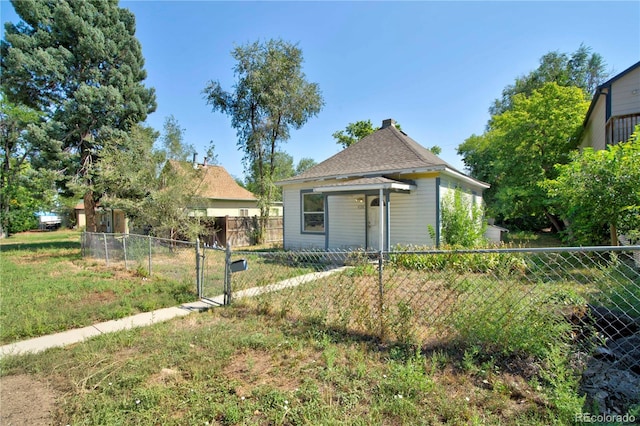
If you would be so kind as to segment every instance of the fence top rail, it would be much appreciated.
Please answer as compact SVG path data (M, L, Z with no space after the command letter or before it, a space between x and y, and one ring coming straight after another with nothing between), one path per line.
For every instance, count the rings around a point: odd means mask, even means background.
M167 239L169 238L156 237L148 235L144 235L125 233L119 233L89 232L84 231L84 234L90 235L94 235L103 236L103 235L115 238L132 237L150 238L150 239L162 241L178 243L191 245L195 245L197 243L190 241L179 240Z
M402 250L383 252L385 254L461 254L484 253L533 253L556 252L596 252L619 251L633 251L640 250L640 245L630 245L628 246L592 246L570 247L552 247L530 248L498 248L476 249L464 249L442 250L437 249L431 250Z
M325 254L330 255L351 255L355 254L370 255L388 255L411 254L456 254L501 253L560 253L565 252L569 253L580 252L608 252L613 251L617 252L640 251L640 245L629 245L627 246L593 246L571 247L553 247L531 248L497 248L475 249L464 249L442 250L438 249L428 250L399 250L387 251L343 250L316 250L312 249L304 250L258 251L246 250L233 250L233 254L277 255L298 254L321 255Z

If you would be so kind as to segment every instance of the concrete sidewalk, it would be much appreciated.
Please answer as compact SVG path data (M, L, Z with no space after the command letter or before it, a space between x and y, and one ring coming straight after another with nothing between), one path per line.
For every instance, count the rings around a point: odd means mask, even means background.
M223 304L223 295L208 300L183 304L178 307L166 308L150 312L143 313L121 319L108 321L77 329L70 330L51 335L48 335L9 344L0 347L0 359L9 355L20 355L28 353L37 353L53 347L59 347L80 342L92 337L104 334L146 326L165 321L178 317L185 316L193 312L200 312Z
M165 321L178 317L185 316L193 312L200 312L224 304L224 294L211 298L206 298L200 301L184 304L177 307L166 308L150 312L143 313L128 317L96 324L82 328L70 330L55 334L43 336L6 345L0 347L0 359L6 356L41 352L49 348L58 347L80 342L99 335L146 326ZM261 287L255 287L233 293L235 299L258 296L265 293L277 291L287 288L294 287L326 277L332 274L343 271L349 267L338 267L327 271L310 273L281 281L273 284Z

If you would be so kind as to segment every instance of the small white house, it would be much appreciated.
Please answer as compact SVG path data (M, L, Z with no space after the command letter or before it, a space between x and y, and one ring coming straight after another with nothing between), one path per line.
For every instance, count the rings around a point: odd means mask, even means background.
M283 189L284 219L284 249L329 249L334 250L364 248L387 251L396 244L438 246L440 239L440 212L441 200L447 192L457 188L463 189L475 203L482 203L482 192L490 186L458 171L395 127L395 121L387 119L379 130L297 176L278 182ZM435 240L430 237L430 226L435 232Z

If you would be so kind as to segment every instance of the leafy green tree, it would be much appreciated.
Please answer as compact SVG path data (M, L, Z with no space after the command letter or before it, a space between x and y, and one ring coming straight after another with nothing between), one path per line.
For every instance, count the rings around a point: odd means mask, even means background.
M95 188L103 194L101 202L105 206L124 210L129 218L133 219L143 216L145 208L143 205L145 197L160 186L159 175L166 158L166 151L154 149L154 145L159 136L158 132L152 128L138 124L132 127L129 132L106 142L97 165L100 170L100 179L96 181Z
M192 211L189 207L194 205L198 198L197 193L198 188L202 185L203 173L202 169L194 169L189 162L178 162L174 161L166 164L160 175L157 187L146 196L141 205L141 212L140 223L150 228L150 232L154 235L173 239L182 238L193 240L202 232L203 228L197 217L192 217Z
M563 87L553 83L547 83L527 96L520 94L513 96L513 104L509 110L493 117L490 128L481 136L473 135L457 148L474 177L490 183L492 187L485 192L485 199L491 215L501 220L521 220L533 226L550 222L558 232L563 229L563 225L554 212L546 191L539 184L556 176L555 164L565 164L569 161L571 151L577 147L583 120L589 104L582 90L575 87Z
M618 245L618 233L626 234L636 242L640 242L640 126L638 126L629 141L609 146L604 150L594 150L590 148L574 152L571 163L557 166L558 178L547 181L544 185L562 216L569 223L568 236L574 242L580 244L599 244L607 239L602 236L609 230L609 241L611 245Z
M297 46L281 40L270 40L264 43L256 42L235 48L231 54L237 62L234 69L237 80L232 92L224 91L219 81L211 81L204 89L206 100L213 110L229 115L238 137L238 145L245 153L244 159L245 169L255 176L257 185L255 192L259 200L262 218L268 218L270 205L274 198L275 192L276 155L279 145L289 139L290 129L300 129L308 119L318 114L324 104L317 84L308 82L302 70L302 52Z
M332 136L336 141L336 143L340 145L344 148L347 148L358 141L380 129L379 127L374 127L371 120L362 120L353 123L349 123L344 130L334 132ZM439 155L441 152L441 148L437 145L432 146L434 147L429 148L435 155ZM400 123L395 123L395 127L402 131Z
M273 176L274 182L291 177L295 174L293 159L292 156L282 151L275 152L274 161L275 166ZM245 180L245 187L254 194L257 194L259 190L259 178L257 164L252 167L251 173ZM282 188L275 188L273 196L275 201L282 201Z
M332 135L336 142L344 148L346 148L357 142L363 138L375 132L379 128L375 128L370 120L364 120L351 123L349 123L344 130L337 131Z
M161 139L162 145L166 153L167 158L180 161L190 161L192 156L196 151L192 144L187 144L184 140L184 133L185 129L181 127L176 118L172 114L168 117L166 117L163 127L163 133Z
M521 94L529 97L534 90L540 89L544 84L552 82L565 87L577 87L583 90L586 96L591 97L598 85L602 83L608 76L605 62L601 55L592 52L590 47L582 45L570 55L566 53L561 53L556 51L548 53L541 57L539 67L525 76L518 77L513 84L507 86L503 89L501 98L495 100L489 111L492 116L499 115L512 108L514 96Z
M434 145L428 149L435 155L439 155L442 151L441 147L437 145Z
M107 141L118 138L135 124L144 121L147 115L155 109L155 97L153 89L146 88L142 83L146 77L140 44L135 36L135 17L130 11L119 7L117 0L68 1L31 0L11 2L22 22L16 25L8 23L1 49L2 88L9 101L29 107L42 113L48 136L58 143L56 147L44 153L48 167L63 171L69 179L62 182L68 190L72 186L83 187L88 231L96 231L94 208L101 195L94 187L95 181L100 172L95 166Z
M442 242L448 245L469 248L477 247L484 242L484 235L486 228L486 224L484 220L484 208L479 204L474 204L470 196L465 194L461 189L457 188L444 196L441 203L441 230Z
M189 206L195 206L197 197L197 191L202 181L202 171L194 170L190 162L175 160L167 161L168 152L163 149L154 149L155 143L160 134L151 127L136 125L127 133L105 145L98 166L101 171L100 179L96 181L96 186L103 194L101 204L107 207L122 209L130 220L133 228L148 231L152 234L161 237L195 239L202 229L197 219L190 216ZM173 152L185 152L187 148L174 144Z
M214 143L211 139L208 146L206 151L207 163L211 165L218 165L219 163L218 156L216 152L216 148Z
M33 131L37 129L36 125L40 120L40 116L37 111L21 105L17 105L8 101L5 96L0 96L0 136L1 140L0 151L1 155L0 162L0 236L25 230L24 225L19 225L11 218L17 218L17 209L21 211L19 217L29 216L35 220L35 210L29 212L28 208L36 208L34 203L25 201L24 197L32 199L29 192L24 192L20 186L25 180L25 175L32 177L34 172L29 163L30 158L36 153L39 145L34 139ZM24 219L18 221L24 224Z
M300 174L304 172L317 164L317 163L314 159L306 157L302 157L299 161L296 167L295 174L296 175Z

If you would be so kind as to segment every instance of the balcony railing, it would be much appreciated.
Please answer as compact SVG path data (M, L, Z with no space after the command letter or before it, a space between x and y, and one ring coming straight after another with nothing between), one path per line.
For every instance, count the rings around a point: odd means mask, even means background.
M630 114L610 117L606 124L606 144L609 145L616 144L623 141L627 141L634 131L636 125L640 124L640 113Z

